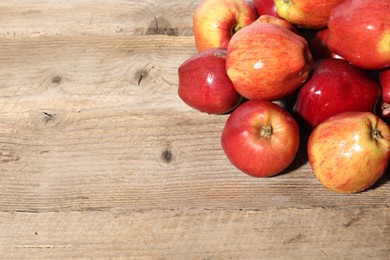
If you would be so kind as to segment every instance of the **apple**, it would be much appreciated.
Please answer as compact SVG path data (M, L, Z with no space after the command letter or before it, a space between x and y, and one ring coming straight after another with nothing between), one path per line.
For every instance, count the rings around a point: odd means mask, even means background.
M382 98L384 102L389 103L390 103L390 68L384 70L379 72L379 80L382 90Z
M356 66L370 70L382 69L390 66L390 0L346 0L332 10L328 24L329 34L327 43L331 51L338 54Z
M257 20L252 23L252 24L259 23L270 23L285 27L286 28L298 34L299 32L292 24L285 20L284 19L269 15L261 15Z
M243 96L248 99L256 99L273 100L280 99L292 93L308 78L312 64L312 57L308 48L307 41L303 38L285 27L270 23L264 23L256 22L238 31L232 38L227 48L226 67L229 78L231 79L236 90Z
M376 105L379 100L381 94L381 90L379 84L369 76L367 72L352 65L346 60L328 58L314 61L311 78L299 89L296 102L293 110L313 128L328 118L339 113L349 111L363 111L374 112Z
M192 56L179 66L178 71L179 80L178 95L186 104L202 112L205 112L211 114L223 114L228 112L235 108L240 103L241 97L234 88L233 85L226 72L225 66L226 62L226 49L216 48L198 53Z
M301 28L319 29L320 28L326 27L330 16L331 10L340 3L345 0L274 0L277 10L280 17L285 19L291 23Z
M222 148L228 159L236 168L249 175L255 177L267 177L275 175L287 168L295 158L299 145L300 139L299 128L294 118L286 110L271 102L263 100L250 100L238 106L232 113L227 120L222 132L221 139Z
M345 112L333 116L316 127L310 135L307 146L309 162L316 177L322 185L334 191L341 193L356 193L365 190L373 185L384 173L387 167L390 154L390 128L386 123L373 113L367 112Z
M193 17L193 27L196 46L199 52L202 51L213 48L226 48L232 36L233 35L242 28L250 24L258 18L256 10L252 4L244 0L203 0L195 9Z
M382 91L381 102L381 112L383 117L387 119L390 119L390 68L389 68L379 72L379 80L381 87Z
M253 0L253 3L256 9L259 16L264 15L268 15L276 17L280 17L279 16L277 12L276 7L274 0Z
M326 58L330 58L343 59L341 56L335 53L330 50L327 44L327 39L329 34L329 30L326 28L320 30L316 30L314 35L309 41L309 49L312 55L315 60L320 59Z

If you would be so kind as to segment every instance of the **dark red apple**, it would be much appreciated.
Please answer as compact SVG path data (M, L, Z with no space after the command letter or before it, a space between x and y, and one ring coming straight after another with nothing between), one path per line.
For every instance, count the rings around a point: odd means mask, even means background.
M327 44L327 39L329 34L329 30L327 28L320 30L316 31L314 35L309 41L309 49L314 59L333 58L341 59L343 58L339 55L335 53L330 50Z
M382 90L382 100L387 103L390 103L390 68L385 70L384 70L379 73L379 79Z
M241 97L234 88L232 83L227 74L226 69L226 49L215 48L217 49L211 49L195 54L178 67L178 72L179 80L178 95L186 104L200 111L212 114L221 114L229 112L237 106L241 99Z
M249 175L255 177L267 177L275 175L279 173L288 167L294 159L298 150L300 137L299 128L294 118L283 108L271 102L263 100L249 100L236 108L229 117L223 130L221 138L222 147L228 159L236 168Z
M332 10L328 23L329 34L327 42L330 49L344 58L356 66L370 70L383 69L390 66L390 0L344 0Z
M376 105L379 100L381 93L380 87L375 80L370 77L367 72L352 65L348 61L340 59L333 59L329 58L315 61L313 66L312 75L308 81L300 88L295 105L294 111L302 117L310 126L314 128L320 123L332 116L342 112L351 111L361 111L374 112Z
M274 16L279 18L280 17L277 12L276 6L273 0L253 0L253 3L256 9L259 16L264 15L269 15Z
M390 68L388 68L388 69L380 71L379 74L379 81L381 86L382 92L381 103L382 101L381 108L382 112L381 110L382 116L385 118L389 118L390 120Z

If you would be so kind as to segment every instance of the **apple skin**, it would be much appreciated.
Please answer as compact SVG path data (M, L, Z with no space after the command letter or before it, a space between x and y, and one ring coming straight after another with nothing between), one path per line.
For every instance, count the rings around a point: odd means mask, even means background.
M330 16L331 10L340 3L345 0L274 0L277 9L278 15L293 24L301 28L310 29L318 29L326 27Z
M253 3L256 9L259 16L264 15L268 15L280 18L277 12L276 6L274 0L253 0Z
M381 92L380 85L363 70L355 67L345 60L328 58L314 61L311 78L299 89L296 102L293 110L313 128L325 120L334 115L342 112L351 111L361 111L374 112L376 105L380 98Z
M329 30L327 28L323 28L325 29L317 30L314 35L309 41L309 49L312 55L315 60L327 58L343 59L341 56L335 53L330 50L327 44L327 39L329 34Z
M308 48L307 41L302 37L282 26L271 23L258 23L256 22L238 31L232 38L227 49L226 69L229 76L232 81L235 88L241 95L248 99L254 99L275 100L283 98L292 93L308 78L313 60Z
M327 42L329 49L333 52L338 54L356 66L370 70L382 69L390 66L390 0L346 0L333 9L328 24L329 34Z
M248 175L255 177L269 177L277 174L284 170L291 164L295 157L299 147L300 137L299 128L294 118L286 110L271 102L263 100L249 100L236 108L229 117L222 132L221 139L222 148L230 162L237 168Z
M382 91L381 102L381 116L385 119L390 119L390 68L389 68L379 72L379 82L381 86Z
M193 27L196 46L199 52L213 48L226 48L232 36L233 35L242 28L254 22L258 17L255 7L250 3L244 0L203 0L195 9L193 17Z
M233 85L226 72L225 66L226 62L226 49L218 48L214 48L198 53L192 56L179 66L178 71L179 80L178 95L187 105L200 111L211 114L223 114L228 112L235 108L241 101L241 97L234 88Z
M323 122L310 134L307 147L309 162L316 177L324 186L338 193L356 193L365 190L373 185L384 173L387 167L390 154L390 130L388 125L375 114L368 112L345 112L336 115Z
M382 100L387 103L390 103L390 68L379 72L379 80L382 90Z
M284 19L269 15L261 15L257 20L252 23L252 24L259 23L270 23L278 25L286 28L297 34L299 34L299 32L292 24L285 20Z

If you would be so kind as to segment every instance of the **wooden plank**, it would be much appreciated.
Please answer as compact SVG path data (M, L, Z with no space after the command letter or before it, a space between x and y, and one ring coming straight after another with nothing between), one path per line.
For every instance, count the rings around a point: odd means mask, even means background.
M116 36L144 34L156 34L188 36L193 34L192 25L192 18L193 10L200 1L180 1L146 0L139 1L131 0L86 0L82 1L74 0L46 0L37 2L32 0L11 0L9 1L3 1L0 5L0 37L14 38L15 37L35 37L50 36L54 35L59 36L67 35L71 36L80 35L103 35Z
M305 259L388 259L389 253L389 213L389 209L318 209L300 209L248 211L228 210L193 210L114 211L102 212L96 211L44 213L12 213L0 213L1 232L0 237L0 250L4 259L20 259L27 255L29 259L65 259L69 258L132 259Z
M195 113L183 113L173 116L169 113L153 114L141 114L130 111L102 110L82 112L69 112L65 110L34 110L26 113L0 114L0 121L9 123L2 124L0 140L2 183L0 209L4 211L51 211L122 207L136 209L169 208L175 209L184 207L207 208L247 208L251 209L274 208L348 207L385 207L389 205L389 189L385 179L379 186L366 192L347 196L340 195L324 189L313 177L305 156L301 154L285 174L266 179L257 179L248 177L237 170L227 161L221 149L219 138L226 116L222 117L202 115Z
M0 59L3 61L0 66L0 111L4 112L13 111L27 111L32 108L65 108L74 110L91 109L110 106L129 106L132 110L143 111L147 109L184 109L188 110L177 96L177 86L178 82L177 69L180 64L196 51L194 45L192 37L173 37L159 35L155 36L116 37L112 38L105 36L54 37L10 39L0 39Z

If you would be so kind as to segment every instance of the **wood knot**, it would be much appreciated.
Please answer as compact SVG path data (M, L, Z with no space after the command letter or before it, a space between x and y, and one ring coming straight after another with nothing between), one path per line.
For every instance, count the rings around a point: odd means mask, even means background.
M138 86L147 78L152 69L154 69L154 66L147 68L148 64L143 68L139 69L135 72L134 78L137 83Z
M45 125L46 125L51 122L54 123L55 123L56 118L56 114L54 113L42 112L43 116L43 120Z
M174 36L178 36L178 28L176 27L177 28L172 27L171 23L165 18L163 17L154 17L154 19L150 24L147 29L146 32L147 35L163 35Z
M60 76L54 76L51 81L53 84L60 84L62 81L62 77Z
M61 123L61 122L64 118L65 114L59 111L43 110L39 111L30 111L30 116L34 124L40 127L52 127L56 126Z
M168 148L167 148L162 152L160 157L162 161L168 164L169 164L173 161L174 157L174 155L170 149Z

